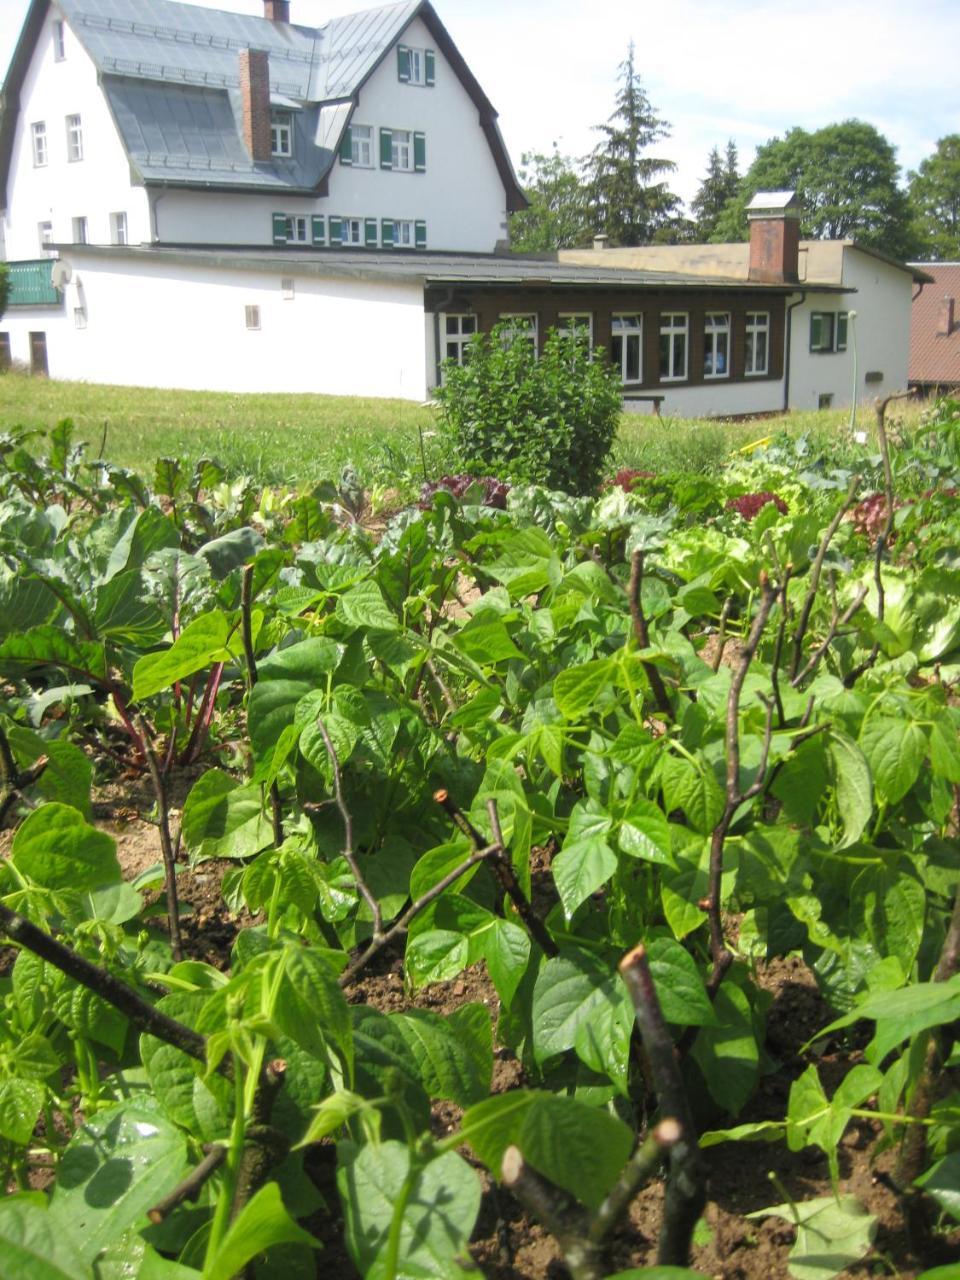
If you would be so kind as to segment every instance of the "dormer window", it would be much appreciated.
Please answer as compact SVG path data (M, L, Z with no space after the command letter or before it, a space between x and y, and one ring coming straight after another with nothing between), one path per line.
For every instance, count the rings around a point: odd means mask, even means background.
M276 110L271 112L271 154L276 157L292 157L293 151L292 114L288 111L280 111Z
M398 78L401 82L421 86L432 87L435 82L435 53L432 49L416 48L398 44L397 48L398 62Z

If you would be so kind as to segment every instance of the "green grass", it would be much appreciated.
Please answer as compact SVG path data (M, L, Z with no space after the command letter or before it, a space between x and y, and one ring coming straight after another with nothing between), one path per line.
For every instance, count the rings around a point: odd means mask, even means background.
M409 492L420 485L425 462L428 475L436 476L454 465L438 432L438 410L404 401L297 394L243 394L146 389L56 381L11 372L0 376L0 432L19 427L47 430L63 418L73 418L80 438L89 442L94 457L103 445L103 457L151 477L156 458L170 455L191 464L201 457L216 457L232 475L254 475L265 485L307 486L321 479L335 479L346 462L352 462L368 485L395 486ZM739 422L673 419L624 414L610 468L631 467L659 472L679 470L714 472L734 450L781 431L810 434L817 447L848 438L848 410L785 414ZM920 410L913 404L893 406L889 419L915 422ZM871 431L874 417L871 406L860 409L857 426Z

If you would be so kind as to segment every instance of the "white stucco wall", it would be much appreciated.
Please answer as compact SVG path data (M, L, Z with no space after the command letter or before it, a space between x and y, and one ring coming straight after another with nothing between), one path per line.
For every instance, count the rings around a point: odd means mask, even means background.
M308 275L294 276L294 298L283 297L283 271L220 269L166 261L142 263L123 256L97 257L66 251L63 258L72 265L73 277L64 290L64 307L47 310L16 308L0 319L0 329L10 333L13 359L29 363L29 331L46 332L49 372L53 378L116 384L252 392L314 392L423 400L426 390L422 287L417 282L365 281ZM260 307L260 330L246 329L246 306ZM75 328L76 307L85 308L86 328Z
M660 410L662 416L689 418L705 417L716 418L777 411L783 407L783 379L765 379L756 381L739 381L729 384L722 380L693 387L671 387L670 383L649 388L649 394L664 395ZM645 414L656 412L650 402L626 400L624 406L626 412Z
M352 122L372 127L372 168L346 166L336 159L328 180L329 195L323 198L289 197L280 192L265 196L236 193L206 193L167 189L154 195L157 236L162 242L272 245L272 213L336 216L424 220L427 225L427 249L492 253L497 241L507 237L506 196L474 105L440 50L436 50L435 86L430 87L401 83L397 75L397 55L394 47L362 88ZM422 173L383 170L379 164L379 131L382 126L426 134L426 170ZM436 48L424 24L418 18L405 29L400 43L419 48Z
M852 291L841 295L811 294L793 311L791 338L790 407L802 410L817 409L822 396L832 396L832 408L849 407L854 393L854 368L856 343L856 392L858 405L907 388L911 300L914 287L910 272L894 267L849 245L844 247L842 283ZM815 312L856 312L856 319L850 322L846 352L814 353L810 351L810 315ZM881 374L880 380L866 382L868 373Z
M143 189L131 186L128 162L115 124L97 82L96 69L69 27L65 23L65 58L55 59L53 25L60 15L51 6L20 93L20 112L7 187L7 207L3 217L3 238L8 261L40 258L39 223L51 221L54 241L72 241L74 217L87 217L89 243L111 243L110 213L126 212L129 244L149 240L147 200ZM68 162L66 117L72 115L81 116L83 159ZM41 121L46 123L47 165L34 166L31 124Z

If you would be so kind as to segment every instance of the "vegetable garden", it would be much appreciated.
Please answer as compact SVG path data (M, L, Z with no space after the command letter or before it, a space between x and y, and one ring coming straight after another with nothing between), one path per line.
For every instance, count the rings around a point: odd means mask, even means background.
M374 1280L469 1276L478 1217L491 1219L504 1257L478 1270L510 1276L509 1205L550 1236L550 1277L694 1277L723 1157L781 1170L750 1222L778 1221L785 1239L776 1273L812 1280L850 1273L955 1278L960 1209L960 717L960 405L947 403L908 433L884 423L852 467L785 437L733 457L720 475L623 473L596 498L466 479L439 483L374 539L356 518L359 504L328 484L281 504L252 484L226 484L217 463L158 462L153 483L88 455L64 421L41 444L16 431L0 439L0 807L8 854L0 866L0 926L6 938L0 1056L0 1276L7 1280L212 1280L354 1274ZM112 836L93 820L105 778L150 789L158 865L125 879ZM774 999L763 975L786 957L808 974L821 1014L789 1062L779 1060L766 1033ZM189 869L216 868L223 911L241 924L217 965L198 957L178 897ZM901 1228L879 1249L875 1214L842 1184L852 1134L892 1198ZM822 1195L802 1197L784 1172L815 1153L827 1162ZM436 984L486 995L430 1011L419 997ZM400 973L399 1001L365 1003L374 979ZM645 1240L631 1226L639 1197L659 1223ZM779 1113L756 1102L773 1078L783 1078Z

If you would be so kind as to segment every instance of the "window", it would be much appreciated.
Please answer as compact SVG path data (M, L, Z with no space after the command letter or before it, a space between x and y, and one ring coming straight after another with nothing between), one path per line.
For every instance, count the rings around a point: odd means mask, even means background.
M285 238L287 243L308 243L308 220L306 216L285 216Z
M413 170L413 158L411 132L406 130L391 130L391 166L394 170L409 171Z
M837 316L836 325L835 350L839 352L846 351L847 347L848 331L848 313L844 312L840 312Z
M38 235L41 252L47 253L52 251L53 239L53 231L52 222L45 221L38 224Z
M748 312L746 316L745 337L745 363L744 372L746 376L765 375L768 371L770 314L765 312Z
M460 365L464 364L468 346L477 332L477 316L470 314L449 314L444 315L443 358L451 360Z
M352 125L350 131L351 164L360 167L372 167L373 163L372 154L372 126Z
M536 353L537 349L537 314L513 313L501 313L500 320L504 326L502 333L502 339L506 347L520 340L530 343Z
M288 111L272 111L271 116L271 154L276 157L292 157L293 151L292 114Z
M32 123L31 127L33 154L33 163L35 167L43 167L47 165L48 159L47 138L45 121Z
M74 308L74 318L75 328L84 330L87 326L87 316L85 307L79 306Z
M113 244L120 245L124 245L128 244L127 216L125 212L115 212L110 215L111 235L111 240Z
M810 351L820 353L842 352L847 349L848 334L848 312L812 312L810 318Z
M818 410L824 410L832 407L833 399L833 393L820 393L818 396Z
M294 278L285 277L281 279L281 289L283 300L289 300L294 299L295 295L295 283Z
M341 226L341 244L352 246L362 246L364 242L364 220L360 218L343 218Z
M393 223L393 242L395 247L411 248L415 247L415 225L413 220L405 219L396 219Z
M84 216L72 218L72 234L73 242L77 244L86 244L88 241L88 235L87 218Z
M572 337L576 340L583 342L588 349L592 346L592 315L588 313L559 313L556 327L559 333Z
M433 86L435 82L435 52L431 49L414 48L398 44L397 50L398 60L398 78L401 82L421 86Z
M245 305L245 326L247 330L260 330L261 326L260 309L259 305Z
M54 55L56 61L61 61L65 59L65 25L63 21L55 21L53 24L53 35Z
M614 368L619 369L621 380L624 384L642 382L642 317L638 314L619 314L612 317L611 357Z
M69 162L75 162L83 160L83 150L81 118L79 114L66 116L67 148L67 157Z
M684 380L687 376L687 347L688 313L666 312L660 316L660 381L671 381Z
M730 313L707 312L705 316L704 327L704 354L703 375L705 379L729 377L730 329Z

